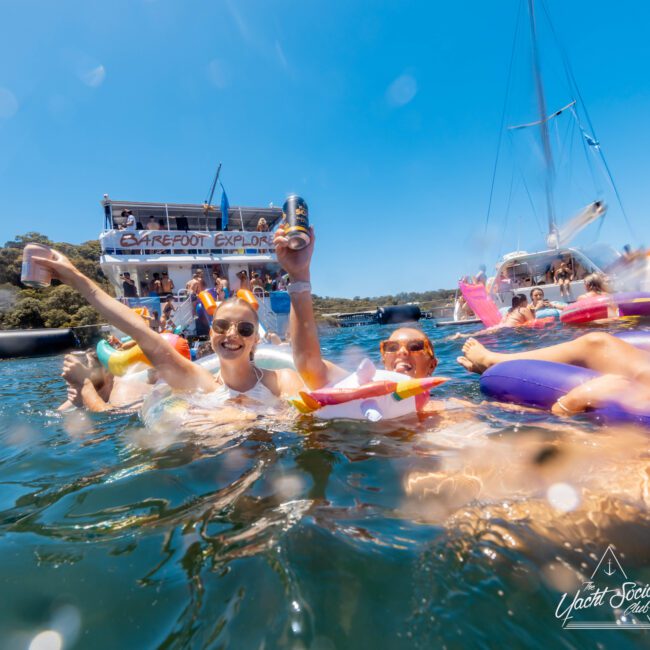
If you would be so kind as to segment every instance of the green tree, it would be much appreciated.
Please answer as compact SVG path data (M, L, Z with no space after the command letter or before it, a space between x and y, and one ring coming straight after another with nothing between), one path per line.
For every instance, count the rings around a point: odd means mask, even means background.
M41 302L33 298L27 298L18 302L15 308L5 314L3 318L3 327L10 329L24 329L39 328L44 326L44 320L41 311Z

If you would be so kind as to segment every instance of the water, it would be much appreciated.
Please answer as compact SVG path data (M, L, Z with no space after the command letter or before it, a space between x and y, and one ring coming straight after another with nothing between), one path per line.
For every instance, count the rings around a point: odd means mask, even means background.
M581 579L590 575L608 544L614 544L628 577L641 583L650 582L649 522L647 512L647 438L632 432L595 430L587 421L569 425L542 413L516 413L486 405L416 424L373 426L300 420L289 426L271 422L243 431L223 446L205 437L180 436L166 446L157 445L133 414L59 417L50 410L64 399L59 357L0 362L0 571L1 581L0 636L3 648L308 648L589 648L647 648L648 631L564 629L554 614L562 591L573 592ZM391 329L370 326L328 333L322 338L325 354L352 367L364 353L378 361L378 343ZM463 342L442 340L451 332L426 326L441 359L437 373L455 379L438 390L439 397L459 396L479 404L478 381L454 362ZM499 334L487 341L503 350L550 344L576 334L570 330ZM623 620L621 611L609 618Z

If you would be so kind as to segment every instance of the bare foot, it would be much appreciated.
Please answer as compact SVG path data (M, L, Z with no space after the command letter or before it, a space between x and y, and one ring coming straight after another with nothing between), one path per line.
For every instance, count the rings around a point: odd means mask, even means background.
M470 372L482 373L490 367L500 361L505 359L507 355L498 354L490 351L486 348L474 338L469 338L462 348L465 356L458 358L458 362Z

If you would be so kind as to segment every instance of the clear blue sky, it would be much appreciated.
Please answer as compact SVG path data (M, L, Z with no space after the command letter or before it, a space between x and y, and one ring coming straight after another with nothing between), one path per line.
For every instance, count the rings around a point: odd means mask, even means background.
M353 296L452 287L460 274L472 272L480 261L493 265L497 251L526 245L532 226L522 209L506 229L501 215L509 181L509 168L498 175L494 211L487 237L482 238L519 0L453 2L356 0L204 0L5 0L0 21L0 242L32 229L58 240L77 242L97 237L103 219L99 202L104 192L118 199L200 203L206 196L218 161L224 162L222 177L232 205L281 204L285 195L295 191L307 199L318 236L314 267L314 289L321 295ZM648 79L650 4L636 1L546 0L636 231L637 243L649 244L650 83ZM618 246L632 239L614 207L600 236ZM547 70L550 111L568 100L552 62ZM515 66L513 98L531 92L527 59L521 55L527 69ZM536 119L532 95L514 104L513 120ZM556 48L548 36L541 34L544 53Z

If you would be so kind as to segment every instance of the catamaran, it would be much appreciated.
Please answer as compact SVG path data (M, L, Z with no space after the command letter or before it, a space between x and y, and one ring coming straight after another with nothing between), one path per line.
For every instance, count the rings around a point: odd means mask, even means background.
M525 123L508 126L504 131L513 136L519 132L537 133L544 163L544 192L547 229L543 248L533 252L518 250L507 253L496 263L496 275L487 281L491 297L499 307L510 306L512 298L517 293L529 293L532 287L541 287L549 300L573 302L585 291L582 279L592 273L608 273L616 266L620 254L608 245L599 244L588 247L578 247L571 245L578 234L589 226L603 220L608 210L600 189L596 191L597 197L573 217L562 223L558 221L555 197L557 182L557 168L553 145L565 143L573 136L577 135L593 180L600 172L613 190L623 216L627 219L618 192L566 57L562 54L569 95L567 104L549 113L542 77L538 44L538 22L534 0L521 0L527 5L528 21L518 16L513 53L513 61L518 32L522 23L526 27L530 37L533 77L538 113L537 119ZM555 271L562 260L567 264L573 278L568 295L555 282ZM525 190L531 209L535 211L530 189L522 170L518 170L521 178L512 173L511 190L516 178ZM502 139L500 136L492 179L492 187L488 208L489 219ZM561 136L558 121L568 119L565 135ZM544 4L542 6L553 35L557 38ZM506 123L506 106L504 106L501 134ZM571 150L566 143L560 156ZM507 92L508 97L512 67L511 63ZM534 151L528 150L527 156L532 159ZM567 182L568 172L562 180ZM508 202L506 216L511 206Z

